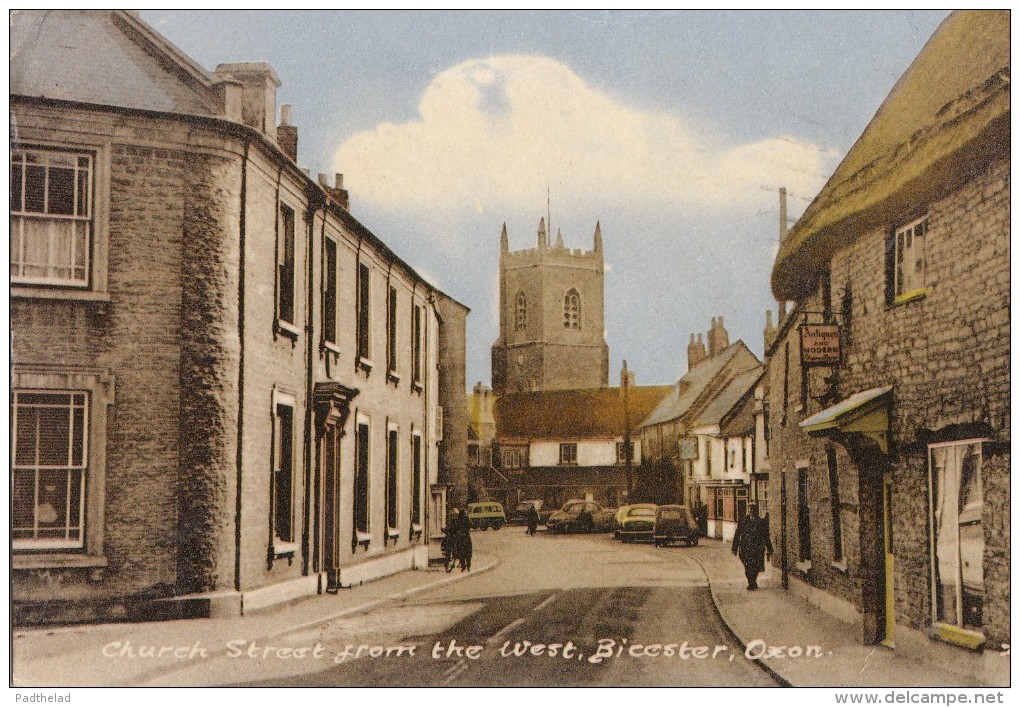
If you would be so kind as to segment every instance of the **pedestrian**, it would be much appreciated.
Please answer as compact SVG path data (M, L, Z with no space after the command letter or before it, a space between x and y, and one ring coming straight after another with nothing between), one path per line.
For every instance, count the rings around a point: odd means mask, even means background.
M536 534L538 525L540 520L539 512L535 503L531 503L527 515L527 534L533 536Z
M739 557L744 566L748 590L754 590L758 588L757 577L764 569L765 560L770 559L774 551L770 538L767 520L759 517L757 504L749 504L747 515L740 519L733 538L732 549L733 554Z
M461 509L458 515L450 524L449 528L454 560L459 562L461 571L470 571L472 552L472 543L470 535L471 525L465 509Z

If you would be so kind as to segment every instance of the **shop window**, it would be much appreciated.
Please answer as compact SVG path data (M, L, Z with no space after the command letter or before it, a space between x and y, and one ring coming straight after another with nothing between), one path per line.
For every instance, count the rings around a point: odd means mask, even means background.
M951 627L979 631L982 625L985 596L983 565L984 548L982 462L982 443L971 440L957 443L933 445L929 448L930 515L931 532L933 623Z

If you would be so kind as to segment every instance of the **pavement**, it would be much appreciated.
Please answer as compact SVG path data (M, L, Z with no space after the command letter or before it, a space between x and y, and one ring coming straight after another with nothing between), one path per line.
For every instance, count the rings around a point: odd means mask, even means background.
M721 619L750 657L760 657L759 664L784 684L800 687L974 687L1010 685L1009 656L990 650L974 652L927 638L922 633L896 626L897 649L859 643L855 627L836 618L792 592L782 589L780 572L772 566L758 580L759 590L748 591L742 565L729 550L729 544L703 538L701 543L709 552L690 555L702 565L708 579L714 604Z
M312 645L316 627L492 570L501 562L496 555L476 552L472 571L447 573L440 567L404 572L332 594L309 597L256 614L241 617L15 630L12 638L14 687L213 685L227 673L225 661L236 667L246 661L230 660L224 648L230 644L246 651L300 645ZM704 570L717 613L741 648L782 684L801 687L972 687L1009 685L1009 657L990 650L977 654L922 637L905 648L892 649L858 643L854 628L781 587L779 574L773 567L760 577L758 591L747 591L741 565L723 542L706 539L696 551L688 554ZM295 662L275 660L275 664L294 672ZM315 660L306 660L298 671L317 669ZM248 662L254 667L266 664L260 660Z

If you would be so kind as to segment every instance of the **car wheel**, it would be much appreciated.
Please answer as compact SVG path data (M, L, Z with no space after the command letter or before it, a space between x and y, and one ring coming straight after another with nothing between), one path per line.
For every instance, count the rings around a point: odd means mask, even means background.
M692 545L694 546L698 546L699 542L697 537L696 536L693 540Z
M502 522L497 521L494 526L494 530L500 530L503 524Z

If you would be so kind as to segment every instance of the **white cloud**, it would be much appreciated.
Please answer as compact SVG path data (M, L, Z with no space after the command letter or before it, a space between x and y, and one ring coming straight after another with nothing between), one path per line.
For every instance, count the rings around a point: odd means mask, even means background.
M418 120L400 124L386 123L351 137L336 150L335 169L346 173L356 198L383 208L443 213L482 213L544 202L546 186L552 186L559 199L576 207L604 202L708 208L774 203L775 195L761 188L766 184L784 184L794 193L814 194L824 182L823 175L835 165L835 154L782 136L745 144L723 144L707 130L696 130L675 115L640 110L623 104L588 85L568 67L547 57L514 55L470 60L438 74L421 97Z

